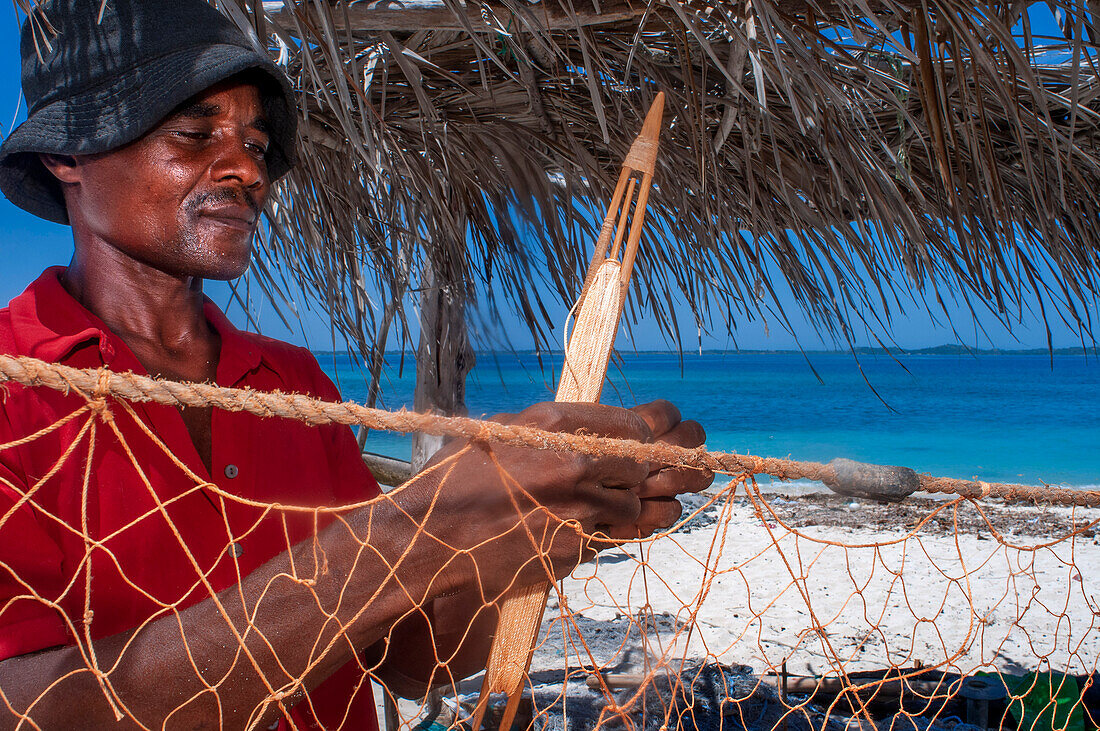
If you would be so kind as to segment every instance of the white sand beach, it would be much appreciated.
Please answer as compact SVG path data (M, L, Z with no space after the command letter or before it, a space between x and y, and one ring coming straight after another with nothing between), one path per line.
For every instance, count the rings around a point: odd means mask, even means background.
M849 501L837 496L768 494L774 516L765 507L762 520L742 492L730 500L721 499L677 533L647 543L607 552L595 563L580 567L563 586L568 611L598 622L635 618L635 626L623 648L644 647L651 661L712 658L726 664L744 664L763 674L787 661L790 673L820 675L920 664L962 673L995 668L1010 672L1041 668L1082 674L1096 670L1100 646L1100 583L1092 573L1100 563L1100 540L1094 534L1100 511L989 502L979 505L913 498L898 506ZM550 626L531 670L547 669L564 661L561 606L553 596L546 615ZM569 652L571 663L589 664L575 638ZM596 657L597 662L615 664L616 657ZM642 626L650 630L641 641Z
M778 672L785 660L790 675L826 676L920 665L966 676L981 670L1018 674L1037 669L1079 674L1096 672L1100 648L1100 583L1088 571L1100 563L1100 510L986 502L978 504L915 496L898 505L849 500L829 493L778 484L767 489L760 515L742 490L731 498L712 494L693 499L678 530L659 539L604 552L596 561L578 568L551 597L529 676L546 728L589 728L610 699L584 686L593 665L610 677L662 676L713 661L743 670L750 695L762 692L751 678ZM460 684L467 712L477 697L481 675ZM401 715L408 724L424 712L422 704L401 701ZM567 687L574 715L563 712L562 687ZM632 690L624 690L620 700L631 703Z

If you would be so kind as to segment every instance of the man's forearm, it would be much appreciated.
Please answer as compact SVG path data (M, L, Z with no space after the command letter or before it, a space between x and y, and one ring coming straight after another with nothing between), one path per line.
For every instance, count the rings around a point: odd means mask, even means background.
M385 499L327 527L320 535L269 561L238 584L181 612L164 615L135 630L93 642L96 664L102 673L103 687L89 657L76 646L61 647L0 662L0 684L7 706L0 728L13 728L24 715L43 728L99 727L117 723L107 693L131 724L158 728L168 719L168 728L244 728L259 719L261 729L280 715L279 703L291 707L311 688L353 657L354 652L385 636L395 621L421 604L430 587L422 577L436 577L442 553L425 537L417 547L394 538L410 535L411 518ZM438 579L431 591L446 591ZM396 571L390 569L405 554Z
M424 609L400 621L386 637L371 648L368 657L379 666L378 675L391 693L407 698L420 698L432 687L452 688L461 680L484 669L499 616L495 604L485 602L478 590L470 590L432 600Z

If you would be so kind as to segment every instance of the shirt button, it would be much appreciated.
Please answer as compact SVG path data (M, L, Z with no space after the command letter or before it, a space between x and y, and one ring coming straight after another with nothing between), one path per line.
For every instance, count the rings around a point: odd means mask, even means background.
M226 478L232 479L236 478L239 473L238 467L232 464L228 464L224 469L224 474Z
M227 550L230 555L234 558L239 558L243 553L243 546L238 542L233 542L228 546Z

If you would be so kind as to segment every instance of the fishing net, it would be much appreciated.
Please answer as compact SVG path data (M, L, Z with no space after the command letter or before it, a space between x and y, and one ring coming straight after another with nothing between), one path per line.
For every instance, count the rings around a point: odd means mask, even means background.
M675 449L665 460L711 464L724 475L705 493L685 497L685 513L676 526L654 537L612 546L553 586L515 722L541 729L843 729L1096 728L1100 606L1091 568L1098 565L1096 494L1048 491L1048 506L1007 500L996 486L958 487L965 495L916 496L891 505L830 495L787 495L755 482L767 461ZM40 576L15 575L12 565L0 566L22 590L0 606L9 621L33 603L64 613L69 648L81 659L67 677L92 677L120 719L149 729L172 725L142 712L142 699L126 693L134 672L128 658L149 650L146 641L178 641L191 662L179 670L179 708L209 708L209 727L237 727L220 701L229 663L252 669L268 692L241 716L244 726L266 727L300 705L320 705L311 674L335 656L348 657L349 625L334 609L317 601L318 637L298 637L303 655L280 659L281 639L259 622L265 591L253 603L214 582L200 558L212 554L237 557L241 532L226 529L220 546L187 546L188 526L175 526L179 546L162 546L142 557L112 555L110 538L140 529L137 520L106 536L96 527L46 509L44 497L67 460L79 460L86 484L96 450L108 448L127 459L140 452L124 439L117 422L136 418L133 402L152 399L182 405L202 403L315 424L338 422L502 441L653 458L655 446L551 434L478 422L317 402L305 397L156 382L98 372L81 372L4 357L4 380L79 395L71 415L0 445L0 456L42 447L63 427L77 436L56 454L55 469L27 485L4 483L20 500L0 518L0 540L9 542L21 509L83 541L87 556L60 587L43 588ZM174 460L190 486L230 512L234 505L254 511L250 531L272 530L299 560L266 580L268 590L290 580L308 597L322 581L347 581L331 571L319 537L327 524L343 526L368 561L372 548L371 508L394 503L399 488L364 504L307 510L246 498L204 480ZM381 659L400 655L405 638L392 634L382 639L382 651L350 661L357 684L374 687L374 702L388 707L386 723L399 728L461 727L479 700L480 676L465 679L451 671L454 638L481 631L495 597L485 597L487 606L474 628L436 627L419 638L440 638L432 679L439 689L420 700L400 699L386 684ZM104 618L66 608L65 595L95 596L101 581L150 597L126 570L134 561L165 562L178 549L192 568L194 589L176 603L151 603L148 615L111 653L103 650L95 628ZM8 663L0 684L7 727L44 728L49 709L67 701L65 677L26 697L26 680ZM156 520L183 496L163 497L133 458L131 492L150 496L151 508L140 520ZM191 609L205 600L217 632L190 634ZM437 598L412 597L405 618L431 619ZM496 729L507 699L494 696L487 707L484 726ZM389 609L381 592L353 609L356 616ZM173 457L155 432L138 429L139 437ZM69 488L85 505L96 498L78 485ZM210 637L234 639L211 654ZM194 658L223 657L218 667L206 667ZM409 543L425 537L412 525ZM339 720L324 727L355 727Z

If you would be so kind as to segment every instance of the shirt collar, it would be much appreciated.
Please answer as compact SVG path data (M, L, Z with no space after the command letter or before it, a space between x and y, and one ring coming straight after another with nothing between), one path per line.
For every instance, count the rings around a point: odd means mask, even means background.
M235 327L218 307L207 297L204 304L204 313L208 322L220 336L221 344L216 379L217 383L225 385L237 385L246 375L259 367L262 361L268 368L275 370L274 365L265 358L254 337L247 334Z
M77 302L60 283L60 276L66 268L58 266L47 269L18 296L8 304L17 351L48 362L63 362L74 350L90 341L95 341L104 364L108 364L116 358L117 350L112 340L117 340L102 321Z
M9 304L14 339L19 352L49 362L63 362L82 346L95 343L102 364L117 370L129 370L145 374L145 370L118 336L111 332L102 320L82 306L61 284L60 276L66 269L57 265L46 270ZM206 297L203 314L222 340L216 379L219 384L232 385L238 383L246 374L260 366L261 362L274 370L273 365L265 359L254 338L236 328L210 299Z

